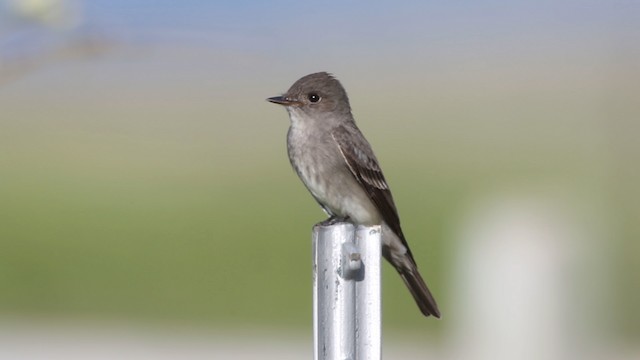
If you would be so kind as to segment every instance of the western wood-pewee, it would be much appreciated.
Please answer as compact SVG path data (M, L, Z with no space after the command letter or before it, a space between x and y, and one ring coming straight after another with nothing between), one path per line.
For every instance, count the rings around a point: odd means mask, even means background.
M440 314L436 302L418 271L415 261L402 231L398 214L390 191L377 160L368 142L355 124L346 92L338 80L324 71L305 76L295 82L284 95L268 98L270 102L282 105L287 109L291 123L287 138L288 155L293 168L316 200L330 217L326 222L346 221L361 225L382 225L383 255L396 269L409 289L422 313L426 316L432 315L439 318Z

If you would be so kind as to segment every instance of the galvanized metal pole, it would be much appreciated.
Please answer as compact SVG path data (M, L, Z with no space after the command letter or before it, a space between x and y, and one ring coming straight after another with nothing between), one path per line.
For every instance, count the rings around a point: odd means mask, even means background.
M380 226L355 226L349 223L339 223L332 225L316 225L313 230L313 278L314 360L381 360L381 230Z
M381 249L382 245L381 238L381 226L364 227L358 226L355 235L356 245L360 252L364 267L363 280L356 282L356 359L378 360L382 359L381 352Z

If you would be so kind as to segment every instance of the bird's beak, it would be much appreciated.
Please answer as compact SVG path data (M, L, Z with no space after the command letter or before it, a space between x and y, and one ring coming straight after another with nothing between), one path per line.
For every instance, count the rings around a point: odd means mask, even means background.
M283 96L277 96L275 97L271 97L266 100L268 101L277 104L285 106L298 106L302 104L298 101L298 100Z

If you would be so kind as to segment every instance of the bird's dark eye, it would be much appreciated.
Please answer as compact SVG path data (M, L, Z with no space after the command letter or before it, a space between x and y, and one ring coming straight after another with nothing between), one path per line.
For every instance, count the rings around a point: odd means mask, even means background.
M315 93L311 93L307 95L310 102L315 103L319 101L320 101L321 97L317 94Z

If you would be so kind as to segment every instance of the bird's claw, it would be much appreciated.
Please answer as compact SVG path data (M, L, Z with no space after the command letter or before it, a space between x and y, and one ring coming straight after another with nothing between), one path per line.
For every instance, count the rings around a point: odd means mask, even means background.
M345 222L349 222L349 217L345 217L331 216L331 217L322 222L318 223L318 225L323 226L331 226L336 224Z

